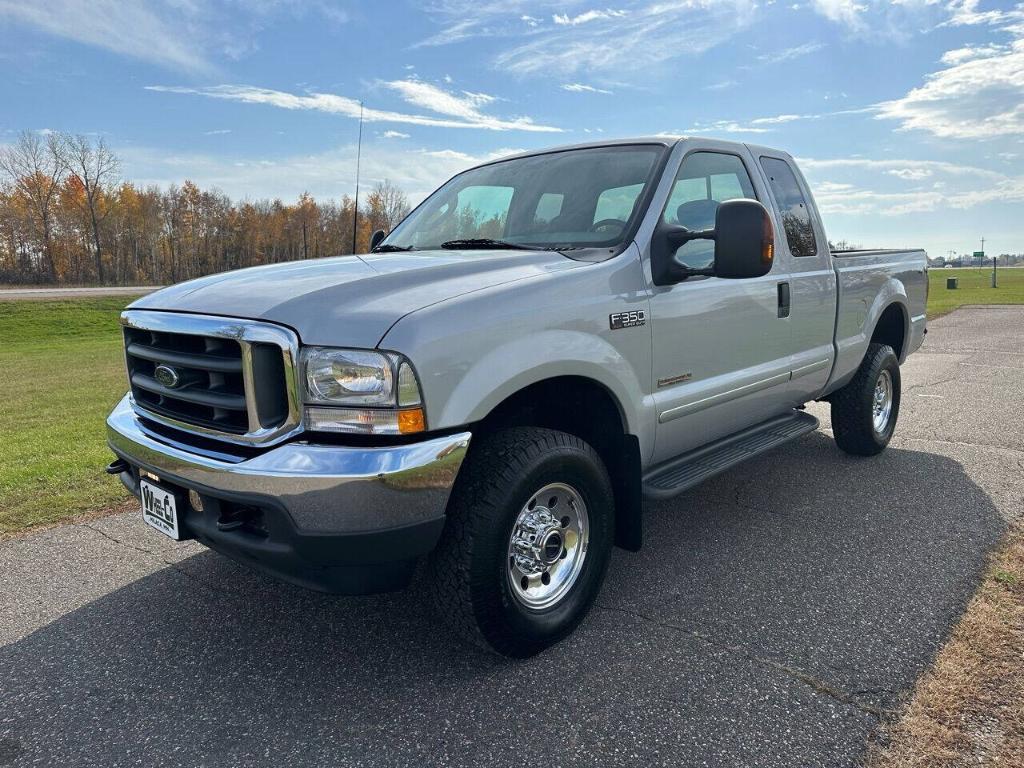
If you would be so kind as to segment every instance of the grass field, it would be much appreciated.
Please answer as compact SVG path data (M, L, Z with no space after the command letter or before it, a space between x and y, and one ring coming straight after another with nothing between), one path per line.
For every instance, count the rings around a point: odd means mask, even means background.
M998 288L991 288L991 267L986 268L956 269L930 269L930 289L928 309L928 319L934 319L966 304L1024 304L1024 268L1002 268L997 271ZM957 278L959 283L958 289L949 291L946 287L946 278Z
M0 536L33 527L61 521L87 511L105 507L126 497L119 482L102 471L112 457L104 442L104 418L127 388L118 329L118 314L128 301L122 298L63 301L0 302L0 502Z
M101 471L112 457L105 445L104 418L126 389L117 318L126 298L85 298L66 301L0 301L0 485L0 536L66 520L80 514L101 509L127 498L119 483ZM1000 270L998 290L989 288L990 270L939 270L931 270L929 317L937 317L962 304L1024 303L1024 269ZM946 277L959 277L960 290L948 291L944 286Z

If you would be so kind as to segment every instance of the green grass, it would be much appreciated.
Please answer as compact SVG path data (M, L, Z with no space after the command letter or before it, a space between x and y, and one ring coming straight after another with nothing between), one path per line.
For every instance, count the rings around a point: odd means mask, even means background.
M119 297L60 301L0 301L0 536L66 520L82 513L98 510L128 498L118 482L102 471L112 457L105 443L104 418L126 389L117 314L129 300ZM965 304L1024 304L1024 269L999 270L999 289L990 288L990 269L930 270L929 318L935 318ZM951 292L945 287L946 277L958 277L960 288Z
M65 520L87 511L101 509L127 497L119 482L102 471L112 457L105 443L105 416L127 389L117 315L129 300L121 297L64 301L0 301L0 536Z
M964 305L1005 304L1024 304L1024 268L1001 268L997 270L998 288L991 288L991 267L965 269L933 269L929 270L930 288L928 308L928 319L934 319ZM946 285L946 278L957 278L960 286L955 290L947 290Z

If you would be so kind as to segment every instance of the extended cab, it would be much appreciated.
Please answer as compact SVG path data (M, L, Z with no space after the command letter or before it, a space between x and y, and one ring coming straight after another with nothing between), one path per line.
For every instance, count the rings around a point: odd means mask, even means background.
M122 316L130 391L108 418L108 437L116 459L109 467L142 502L145 521L176 539L190 538L287 581L330 592L353 594L401 588L424 555L437 605L458 632L509 655L528 656L560 639L578 624L599 592L612 546L640 547L643 499L671 497L732 465L817 428L818 421L801 407L813 399L830 401L835 440L848 453L871 456L886 448L900 407L900 365L925 335L926 255L921 250L831 252L808 186L790 155L762 146L692 138L605 142L519 155L463 171L429 197L389 234L375 233L370 254L258 267L189 281L137 300Z

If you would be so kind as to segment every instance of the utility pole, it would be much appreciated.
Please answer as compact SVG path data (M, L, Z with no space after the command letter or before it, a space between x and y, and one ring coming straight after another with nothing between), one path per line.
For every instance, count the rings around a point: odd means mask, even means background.
M359 194L360 174L361 152L361 142L363 122L363 102L360 100L360 111L357 148L357 160L355 184L355 191L353 221L352 248L352 254L357 253L358 216L359 208Z

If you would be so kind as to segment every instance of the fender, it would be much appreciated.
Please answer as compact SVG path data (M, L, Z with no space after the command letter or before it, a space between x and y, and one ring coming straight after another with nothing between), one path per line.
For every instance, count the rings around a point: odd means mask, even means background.
M438 423L444 425L460 425L482 420L502 401L530 385L561 376L577 376L593 380L607 389L619 407L625 431L639 435L645 428L643 412L646 400L640 384L632 367L610 343L593 334L571 330L555 329L511 340L491 350L468 369L446 399L438 416Z

